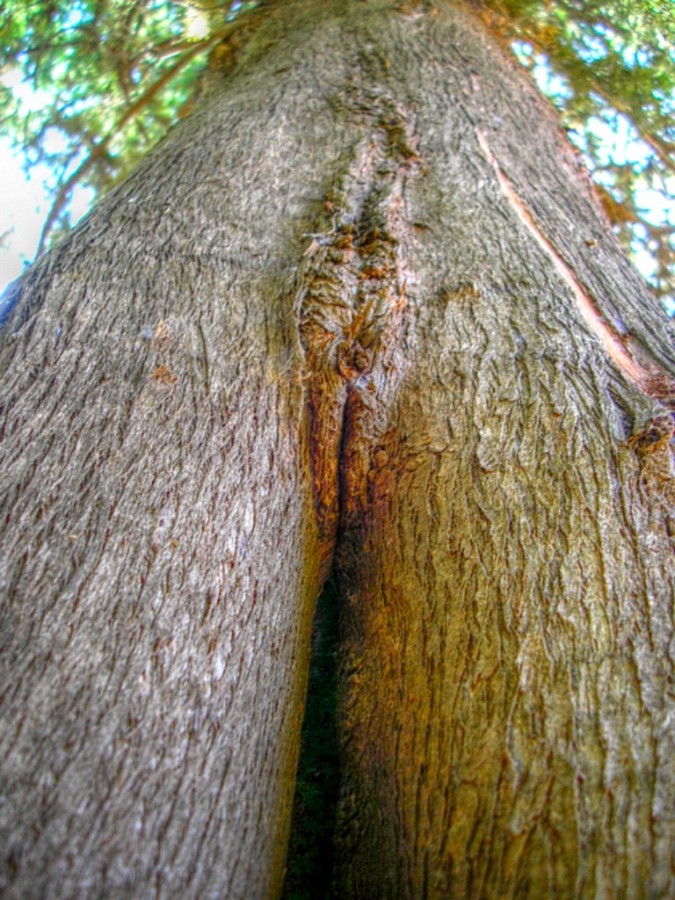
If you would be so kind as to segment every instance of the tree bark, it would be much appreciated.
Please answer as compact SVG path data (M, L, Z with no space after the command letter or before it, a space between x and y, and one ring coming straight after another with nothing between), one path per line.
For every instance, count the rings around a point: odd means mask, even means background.
M2 690L0 835L5 893L10 897L271 897L281 890L314 601L332 569L343 605L340 697L341 783L336 840L336 892L345 897L666 896L673 888L673 571L672 347L664 316L624 258L551 111L504 53L476 9L460 3L329 2L273 4L207 98L65 242L35 265L8 296L2 366Z

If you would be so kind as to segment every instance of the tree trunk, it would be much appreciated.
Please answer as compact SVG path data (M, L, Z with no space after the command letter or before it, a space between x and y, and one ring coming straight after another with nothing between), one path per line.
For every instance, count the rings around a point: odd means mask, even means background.
M672 367L666 321L621 253L552 112L495 41L478 12L458 2L289 2L266 10L225 80L67 240L32 268L8 297L2 364L2 691L0 828L5 895L12 897L270 898L280 891L302 714L314 600L332 568L343 603L340 701L341 783L336 842L336 891L341 897L661 897L673 890L673 548Z

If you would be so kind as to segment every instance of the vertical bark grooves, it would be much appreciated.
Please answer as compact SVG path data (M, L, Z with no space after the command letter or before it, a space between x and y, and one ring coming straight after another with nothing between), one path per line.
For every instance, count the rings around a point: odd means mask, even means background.
M0 879L7 897L129 896L267 898L280 890L316 595L332 565L343 606L339 714L341 784L336 841L338 893L346 897L666 896L672 888L675 771L672 722L674 484L671 415L622 379L577 300L575 283L672 377L671 347L639 276L625 262L545 104L463 3L324 2L272 4L226 80L67 241L37 264L14 291L0 360L2 415L0 451L1 564ZM630 346L618 361L649 368Z

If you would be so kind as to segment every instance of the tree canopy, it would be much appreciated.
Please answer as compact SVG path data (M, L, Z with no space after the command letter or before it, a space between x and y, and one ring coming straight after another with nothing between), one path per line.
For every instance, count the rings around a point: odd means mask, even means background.
M2 129L24 151L27 167L46 162L54 174L49 187L53 202L40 243L40 251L71 226L70 200L75 186L87 186L98 195L114 186L192 105L208 76L209 62L247 20L265 14L266 2L176 0L8 0L0 14L0 118ZM560 110L562 122L589 167L609 217L628 251L652 269L651 283L670 311L675 313L675 123L675 6L668 0L484 0L478 11L535 77L538 84Z

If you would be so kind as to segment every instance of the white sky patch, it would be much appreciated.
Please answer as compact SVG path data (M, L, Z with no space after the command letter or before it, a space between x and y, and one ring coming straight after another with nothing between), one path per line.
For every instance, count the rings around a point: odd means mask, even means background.
M192 6L188 6L185 15L185 36L191 39L200 40L206 38L209 33L209 24L208 19L203 11Z
M9 141L0 137L0 292L24 270L34 257L43 225L51 207L51 200L44 185L52 175L48 167L41 165L34 167L28 177L23 169L22 153L13 149ZM93 194L92 189L75 187L69 207L73 224L88 211L92 204Z
M0 247L0 291L20 274L26 263L33 259L43 223L48 211L48 205L40 177L36 173L29 179L21 167L20 157L13 152L8 141L0 139L0 237L2 241Z
M38 112L51 103L53 99L52 95L48 91L33 88L24 81L19 67L11 67L6 69L2 73L2 81L5 86L11 90L14 96L20 98L21 108L24 113L32 112Z
M6 138L0 137L0 293L33 261L43 225L51 208L53 200L45 186L54 180L54 175L48 166L42 164L31 167L29 176L25 170L26 157ZM4 69L1 76L3 84L19 99L22 114L39 111L50 105L53 99L49 92L35 88L24 80L18 66ZM90 209L95 194L92 189L75 186L67 207L73 224ZM67 144L67 137L58 128L50 128L46 134L45 150L55 153L63 150Z

